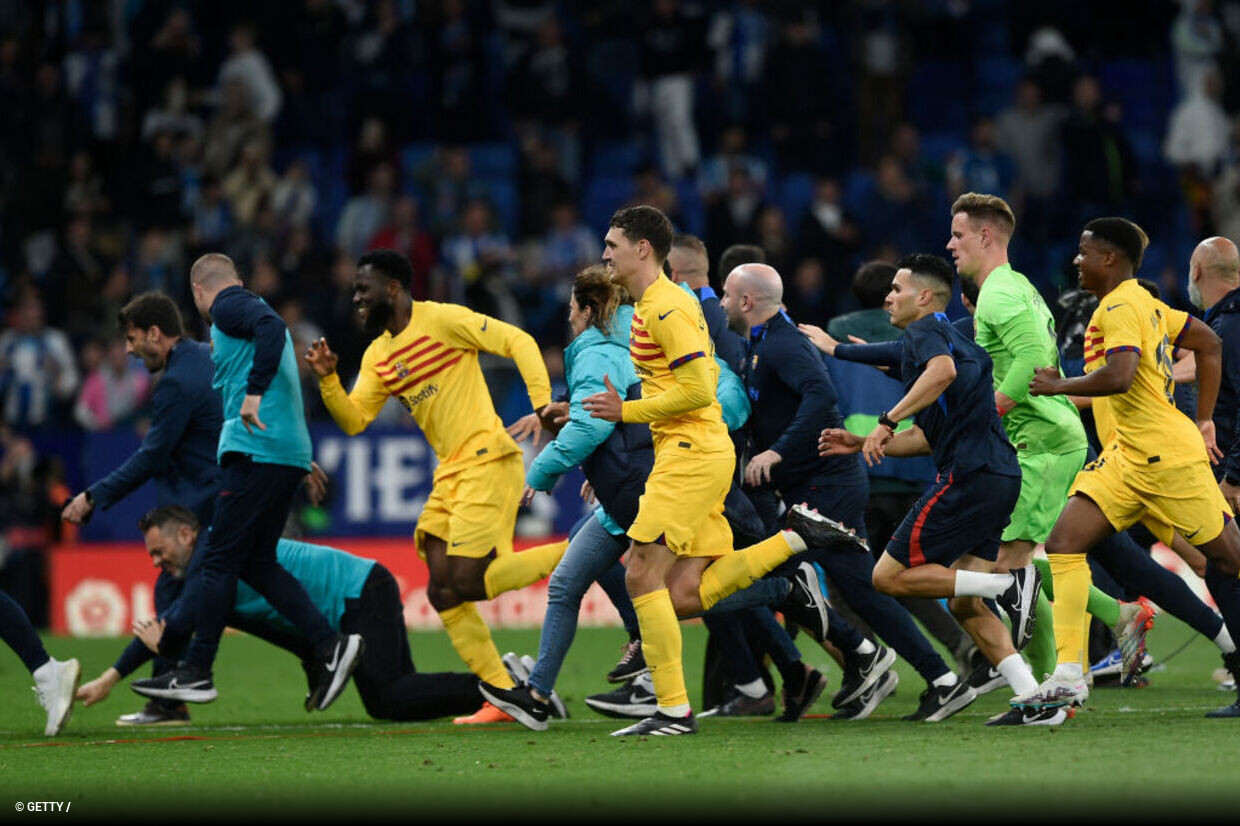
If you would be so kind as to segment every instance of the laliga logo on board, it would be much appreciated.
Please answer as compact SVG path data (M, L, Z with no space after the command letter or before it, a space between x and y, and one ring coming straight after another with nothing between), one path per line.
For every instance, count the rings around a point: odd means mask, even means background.
M85 579L76 585L65 599L64 608L69 631L76 637L102 637L123 635L126 631L122 623L129 612L127 601L120 589L114 582L98 579Z

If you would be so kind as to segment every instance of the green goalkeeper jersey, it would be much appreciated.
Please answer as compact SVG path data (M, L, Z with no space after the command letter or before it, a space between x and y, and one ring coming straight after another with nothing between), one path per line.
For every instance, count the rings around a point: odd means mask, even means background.
M1030 396L1028 386L1036 367L1060 366L1053 317L1041 295L1026 277L1005 264L992 271L981 286L975 313L976 340L992 357L995 389L1014 401L1016 406L1001 419L1011 441L1018 449L1041 453L1061 454L1087 448L1086 435L1077 410L1065 396Z

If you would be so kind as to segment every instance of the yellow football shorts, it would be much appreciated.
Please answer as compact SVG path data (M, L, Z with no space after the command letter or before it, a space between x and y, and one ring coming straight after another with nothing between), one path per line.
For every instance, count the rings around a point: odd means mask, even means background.
M1116 531L1121 531L1140 521L1164 544L1170 545L1174 533L1179 533L1193 545L1202 545L1220 535L1231 510L1218 488L1209 465L1203 461L1166 466L1161 463L1141 465L1127 459L1115 448L1104 451L1099 458L1080 471L1073 482L1071 494L1084 494L1097 504Z
M513 552L513 536L520 498L524 488L524 464L521 452L515 452L484 462L472 464L441 476L444 465L437 469L431 493L417 522L415 537L419 555L425 558L424 534L438 537L447 542L447 555L475 558L485 557L493 547L499 555Z
M715 557L731 551L733 542L731 529L723 515L725 497L730 487L735 461L731 453L699 454L673 447L657 450L654 464L639 502L637 515L627 534L637 543L662 543L678 556L695 557Z

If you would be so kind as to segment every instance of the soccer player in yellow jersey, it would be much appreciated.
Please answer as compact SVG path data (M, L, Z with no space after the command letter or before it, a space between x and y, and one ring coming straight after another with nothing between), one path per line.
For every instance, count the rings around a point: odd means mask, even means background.
M562 556L566 543L562 542L513 553L512 536L524 482L523 454L498 417L477 360L482 351L514 359L535 410L541 412L551 400L550 380L535 339L516 327L458 305L411 300L412 267L406 258L394 250L371 250L359 259L352 300L367 330L376 336L364 353L356 384L347 395L336 372L337 358L323 339L313 343L304 357L319 378L321 397L334 420L350 436L363 431L393 395L417 421L438 460L432 491L416 524L415 543L429 568L428 599L443 622L456 651L481 680L507 689L514 685L474 603L546 578ZM460 722L505 722L512 718L487 703L474 718L459 718Z
M1103 449L1098 459L1079 472L1071 488L1070 497L1044 545L1054 580L1053 614L1058 663L1054 672L1035 690L1011 699L1012 706L1037 709L1082 703L1088 696L1082 661L1085 605L1091 578L1085 552L1103 538L1139 521L1168 546L1178 532L1208 558L1206 582L1213 590L1233 586L1240 569L1240 537L1230 509L1215 482L1210 464L1219 455L1212 418L1221 376L1220 339L1207 325L1157 300L1134 279L1149 240L1139 226L1123 218L1110 217L1091 220L1084 228L1075 260L1082 288L1099 296L1099 305L1089 321L1085 343L1085 376L1062 378L1056 366L1038 368L1029 385L1031 394L1090 396ZM1199 391L1196 426L1173 405L1172 354L1177 347L1195 351Z
M650 423L656 457L628 535L632 541L625 580L634 605L657 700L656 714L612 735L676 735L696 733L696 724L685 688L678 617L698 614L759 578L810 545L829 545L840 541L859 542L840 525L798 504L790 509L786 530L756 544L732 553L732 534L722 512L735 464L734 452L715 393L718 367L701 307L695 297L672 283L661 270L675 234L670 221L660 210L646 205L617 210L605 237L603 258L613 268L613 277L636 301L630 336L630 355L642 385L642 399L623 401L606 376L606 391L587 397L582 404L595 417L616 421Z

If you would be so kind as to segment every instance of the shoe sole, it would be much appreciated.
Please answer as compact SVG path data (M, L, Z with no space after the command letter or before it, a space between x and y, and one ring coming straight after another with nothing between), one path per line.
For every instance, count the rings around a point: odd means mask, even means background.
M864 719L871 715L876 708L895 690L899 682L899 674L889 669L876 686L871 696L862 706L860 711L852 717L844 719L857 720Z
M657 703L652 700L649 704L643 705L626 704L622 705L594 700L588 697L584 700L588 706L599 713L617 719L644 719L653 715L657 710Z
M493 705L508 714L527 728L536 731L545 731L548 727L547 719L539 720L519 705L504 700L487 690L485 686L479 685L480 693Z
M799 713L794 716L781 715L777 720L779 722L796 722L800 720L814 704L819 698L824 691L829 681L827 675L821 673L819 677L813 685L809 687L809 691L802 702Z
M53 727L45 727L45 736L55 736L64 728L71 716L82 674L80 663L75 659L66 661L74 670L72 681L72 687L68 695L68 702Z
M647 732L632 731L637 725L631 726L612 732L610 736L616 737L639 736L645 737L652 736L671 736L694 735L698 733L696 727L692 728L674 722L665 724L661 729Z
M624 674L609 673L606 678L607 682L614 684L619 684L626 683L635 678L649 672L649 667L647 666L639 670L622 673Z
M870 674L858 687L852 694L845 698L835 697L832 701L832 706L837 709L849 704L857 699L882 678L895 662L896 654L893 649L887 648L885 653L870 670Z
M140 688L136 686L130 686L134 691L143 696L161 699L177 700L184 702L203 704L211 702L218 698L218 691L213 687L209 689L164 689Z
M937 710L926 718L924 722L930 723L939 722L948 718L974 702L978 696L975 690L971 688Z
M364 640L358 635L354 634L349 636L346 642L341 662L336 669L331 683L318 705L319 711L324 711L338 699L354 670L361 655L364 651L365 645Z
M869 543L844 527L842 523L824 516L810 509L802 503L793 506L791 510L801 518L818 526L817 530L826 533L826 542L815 542L811 547L829 547L834 542L851 544L855 550L870 553ZM803 536L801 540L811 545Z

